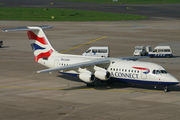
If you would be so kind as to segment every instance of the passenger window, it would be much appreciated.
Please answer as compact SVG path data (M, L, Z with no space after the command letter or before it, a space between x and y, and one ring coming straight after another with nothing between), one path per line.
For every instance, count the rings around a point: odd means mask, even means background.
M121 70L124 71L124 69Z
M136 72L139 73L139 71Z
M118 70L121 71L121 69Z
M115 67L113 70L115 71Z
M99 49L98 52L101 53L107 53L107 50L105 49Z
M133 72L133 71L134 70L130 71Z
M164 49L164 52L170 52L170 49Z
M118 71L118 69L115 70Z
M136 73L136 70L134 70L134 73Z
M97 53L97 49L93 49L92 51L93 53Z
M163 52L163 49L158 49L158 52Z
M130 73L130 70L129 71Z
M125 68L125 73L127 71Z
M112 70L112 69L113 68L109 69Z

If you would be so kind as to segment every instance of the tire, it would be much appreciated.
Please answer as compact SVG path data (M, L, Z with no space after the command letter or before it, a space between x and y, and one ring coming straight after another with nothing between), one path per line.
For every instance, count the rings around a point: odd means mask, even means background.
M170 58L170 55L165 56L168 58Z
M151 55L150 54L150 58L153 58L155 56Z
M169 90L167 86L164 87L164 92L169 92Z

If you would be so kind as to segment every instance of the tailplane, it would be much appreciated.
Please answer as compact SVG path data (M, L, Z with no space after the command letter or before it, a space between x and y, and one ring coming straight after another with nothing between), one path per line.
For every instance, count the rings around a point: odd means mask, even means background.
M13 31L26 31L31 44L32 49L34 54L35 61L38 62L40 58L46 58L50 57L53 52L55 52L55 50L51 45L48 39L43 31L43 29L53 28L50 26L28 26L26 27L21 27L9 29L3 29L4 32Z

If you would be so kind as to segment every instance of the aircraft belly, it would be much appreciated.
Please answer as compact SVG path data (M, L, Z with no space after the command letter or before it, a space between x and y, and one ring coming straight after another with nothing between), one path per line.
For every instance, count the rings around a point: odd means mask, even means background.
M120 82L132 84L138 84L153 85L166 85L166 86L178 84L179 83L174 82L170 82L156 81L141 80L130 79L124 78L114 78L114 77L110 79L116 82Z

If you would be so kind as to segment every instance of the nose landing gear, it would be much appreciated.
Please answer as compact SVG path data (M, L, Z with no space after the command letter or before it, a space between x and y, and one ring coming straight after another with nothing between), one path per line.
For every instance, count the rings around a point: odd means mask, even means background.
M169 90L167 86L164 87L164 92L169 92Z

